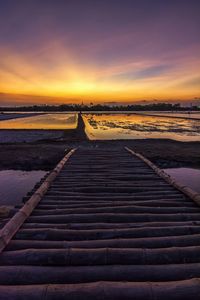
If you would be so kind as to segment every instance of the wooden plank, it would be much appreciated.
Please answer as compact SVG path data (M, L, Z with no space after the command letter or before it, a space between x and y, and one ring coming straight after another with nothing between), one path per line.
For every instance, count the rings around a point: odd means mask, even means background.
M187 280L166 282L107 282L105 281L90 283L54 285L50 284L45 285L22 285L4 286L0 286L0 292L2 299L31 300L44 300L44 294L46 299L57 299L61 300L72 299L73 294L73 299L80 300L108 299L109 300L131 300L135 299L140 300L160 299L165 300L180 300L197 299L197 297L200 293L200 280L195 278Z
M7 251L11 251L30 248L39 249L48 249L71 248L69 247L78 248L103 248L107 247L120 248L158 248L175 247L198 246L200 245L200 234L192 234L194 235L178 236L156 237L150 237L134 239L130 238L131 239L124 239L126 238L118 239L95 240L81 241L50 241L26 240L11 240L11 241L6 248Z
M135 222L159 222L166 221L164 222L183 221L200 221L200 213L194 214L187 213L165 214L149 214L145 213L141 214L124 214L104 213L94 214L69 214L56 216L52 215L46 216L30 216L26 221L31 223L35 222L46 223L50 222L55 223L74 223L81 222L86 223L91 222L89 223L98 222L116 222L120 223Z
M80 240L78 241L90 240L94 240L118 238L136 238L151 237L174 236L196 234L200 234L200 226L186 226L152 227L137 228L113 229L90 229L86 230L60 229L22 229L17 232L14 239L19 239L23 240L27 239L32 240L54 240L60 241L64 240L69 241L73 241Z
M119 282L123 281L140 282L145 282L150 281L157 282L161 282L179 280L183 280L200 277L200 263L190 263L186 264L144 265L118 265L80 266L76 267L70 266L66 267L60 266L0 266L0 285L43 284L66 284L83 283L101 281L114 281Z
M0 265L2 266L6 265L15 266L19 265L60 266L75 266L117 265L153 265L199 263L200 261L200 246L192 246L188 247L176 247L152 249L140 248L110 248L88 249L75 248L63 249L30 249L14 251L4 251L0 258Z

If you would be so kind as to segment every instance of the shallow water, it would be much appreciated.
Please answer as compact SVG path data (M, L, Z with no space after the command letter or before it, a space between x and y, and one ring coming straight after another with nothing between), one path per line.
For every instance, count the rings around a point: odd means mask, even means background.
M5 205L12 206L21 203L22 199L35 185L46 173L45 171L28 171L8 170L2 170L4 171L0 171L0 205Z
M0 113L0 121L8 120L17 118L30 117L38 114L36 113L32 112L34 113Z
M48 113L50 114L45 114L36 116L21 118L14 119L10 120L5 120L0 122L0 129L72 129L76 128L77 124L77 114L62 114L52 113L54 114Z
M114 112L109 113L99 112L97 113L85 113L83 116L85 122L87 135L92 140L98 139L102 140L117 139L138 139L153 138L172 139L180 141L200 141L200 120L192 120L188 118L184 118L186 116L196 117L197 115L200 119L200 113L195 113L187 114L179 112L174 113L170 112L142 112L138 114ZM77 113L45 113L47 114L9 120L4 120L0 121L0 129L46 129L50 130L59 129L61 130L66 129L74 129L77 125ZM157 114L165 114L167 117L161 117ZM148 113L155 114L155 116L149 116ZM181 115L183 118L177 118Z
M144 111L146 112L141 112L141 114L152 115L159 115L168 116L176 118L176 117L180 118L184 118L195 119L200 120L200 112L189 111L187 112L167 112L163 111L165 112L159 111L161 112L155 111L157 112L153 111Z
M195 191L199 193L200 193L200 171L199 169L189 168L173 168L171 169L165 169L164 171L169 175L174 178L179 182L191 188Z
M161 117L157 116L153 116L130 114L102 114L85 114L84 119L86 126L86 132L91 140L99 139L103 140L112 139L133 139L156 138L164 138L177 140L182 141L200 141L200 120L193 120L174 118Z

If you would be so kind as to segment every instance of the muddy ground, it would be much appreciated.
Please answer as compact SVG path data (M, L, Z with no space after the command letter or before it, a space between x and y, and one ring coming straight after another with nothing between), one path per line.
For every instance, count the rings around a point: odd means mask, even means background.
M162 168L179 167L195 167L200 168L200 142L180 142L172 140L150 139L143 140L124 140L102 141L65 142L46 142L2 144L0 146L0 169L3 170L7 169L22 170L51 170L65 154L68 150L74 147L115 147L123 148L125 146L131 147L134 151L139 152L148 158Z

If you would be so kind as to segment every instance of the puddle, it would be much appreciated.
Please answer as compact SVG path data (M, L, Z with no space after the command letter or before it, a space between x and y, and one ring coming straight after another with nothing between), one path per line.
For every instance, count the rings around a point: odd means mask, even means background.
M21 203L22 199L35 185L47 172L43 171L28 171L8 170L2 170L4 171L0 171L0 205L5 205L12 206Z
M200 171L199 169L189 168L173 168L171 169L164 169L165 172L169 175L173 177L179 182L191 188L195 191L199 193L200 193Z

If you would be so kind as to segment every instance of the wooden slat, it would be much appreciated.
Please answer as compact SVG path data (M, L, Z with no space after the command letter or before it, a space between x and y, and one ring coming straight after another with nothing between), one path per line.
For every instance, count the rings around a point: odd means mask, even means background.
M74 300L92 300L97 299L122 300L131 300L135 299L140 300L149 300L158 299L167 300L171 299L176 300L181 300L196 299L200 293L200 279L193 278L188 280L165 282L107 282L105 281L90 283L54 285L50 284L44 285L22 285L4 286L0 286L0 294L3 299L32 300L57 299L61 300L72 299L72 295Z
M193 246L189 247L175 247L155 249L135 248L115 248L83 249L79 248L57 249L30 249L14 251L5 251L0 257L0 265L14 265L12 266L21 265L60 266L67 266L110 265L146 265L173 264L196 263L200 263L200 246Z

